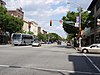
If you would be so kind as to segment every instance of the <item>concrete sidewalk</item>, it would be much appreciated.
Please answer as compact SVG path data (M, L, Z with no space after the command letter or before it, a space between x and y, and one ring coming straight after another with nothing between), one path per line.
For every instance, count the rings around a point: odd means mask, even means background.
M2 44L4 45L0 45L0 48L12 46L11 44Z

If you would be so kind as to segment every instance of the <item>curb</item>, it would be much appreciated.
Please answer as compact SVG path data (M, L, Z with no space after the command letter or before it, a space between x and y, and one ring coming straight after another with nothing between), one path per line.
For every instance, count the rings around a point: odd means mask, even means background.
M12 45L10 44L6 44L4 45L0 45L0 48L9 47Z

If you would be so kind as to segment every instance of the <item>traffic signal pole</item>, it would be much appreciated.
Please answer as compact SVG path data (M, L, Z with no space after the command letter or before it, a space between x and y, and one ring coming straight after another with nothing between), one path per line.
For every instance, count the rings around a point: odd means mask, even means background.
M81 32L82 28L81 27L81 18L82 8L80 7L78 8L79 14L79 47L81 47L82 39Z

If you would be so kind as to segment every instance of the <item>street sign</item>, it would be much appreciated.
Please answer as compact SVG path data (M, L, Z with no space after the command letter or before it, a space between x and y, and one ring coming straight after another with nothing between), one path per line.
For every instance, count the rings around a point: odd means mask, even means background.
M70 24L71 23L75 23L72 21L63 21L66 23Z

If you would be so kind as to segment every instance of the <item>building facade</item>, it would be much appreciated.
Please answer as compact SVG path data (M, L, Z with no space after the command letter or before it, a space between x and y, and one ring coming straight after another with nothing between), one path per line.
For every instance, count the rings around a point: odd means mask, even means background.
M5 7L6 3L2 0L0 0L0 6L1 6Z
M42 28L40 27L38 27L38 33L42 33Z
M92 16L91 20L89 21L92 23L88 23L91 25L90 32L90 33L87 40L90 39L89 44L98 43L100 43L100 26L98 25L97 24L97 19L100 19L100 0L93 0L88 8L89 11L91 11L90 16Z
M7 13L8 14L12 16L17 17L21 19L23 19L24 15L24 13L22 9L23 8L18 8L20 9L12 10L8 10Z
M38 34L38 24L36 22L32 21L31 22L24 20L24 24L22 29L24 30L22 31L28 32L32 32L34 35L35 36L39 35Z
M32 21L30 22L32 22L31 31L33 31L34 35L37 36L38 34L38 24L36 22Z

